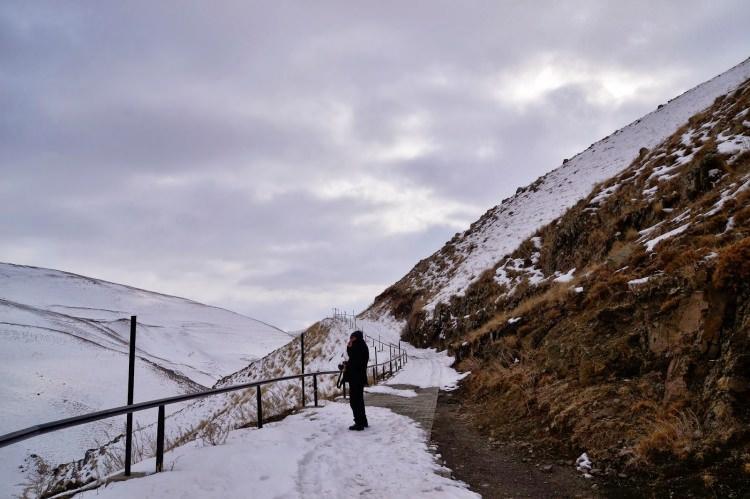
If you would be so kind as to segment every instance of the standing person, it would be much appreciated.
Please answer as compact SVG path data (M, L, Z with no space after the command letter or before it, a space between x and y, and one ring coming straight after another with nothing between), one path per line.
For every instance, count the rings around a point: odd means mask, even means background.
M362 331L357 330L351 334L347 346L348 361L345 368L344 379L350 386L350 405L352 409L355 424L349 427L349 430L361 431L368 426L364 402L364 387L368 384L366 371L369 360L369 350L364 340Z

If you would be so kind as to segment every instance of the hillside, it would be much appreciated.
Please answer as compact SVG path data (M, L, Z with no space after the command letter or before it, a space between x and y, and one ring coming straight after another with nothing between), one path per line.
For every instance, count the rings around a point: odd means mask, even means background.
M457 234L438 251L420 262L405 276L376 299L373 310L393 310L399 318L407 315L414 305L431 311L440 302L447 303L453 295L459 295L486 270L491 267L503 256L513 251L539 228L560 216L570 207L590 193L593 187L619 173L637 157L641 148L653 148L686 122L690 117L709 106L715 98L728 92L750 77L750 60L746 60L728 71L688 91L625 127L602 139L529 185L518 189L515 195L489 210L466 231Z
M582 167L585 152L504 202L381 295L368 313L374 315L392 314L408 319L405 338L417 345L449 348L460 357L459 368L471 372L460 394L472 420L489 435L522 442L573 459L585 450L595 463L595 472L628 489L645 481L658 493L728 494L750 490L750 443L748 407L744 399L750 387L750 344L747 339L750 317L750 91L750 60L689 92L588 150L589 159L619 136L632 135L662 113L692 113L675 124L649 130L653 138L628 145L634 152L624 165L588 162L589 169ZM553 217L563 198L574 201L560 217ZM585 185L601 181L579 199L574 199ZM500 244L493 243L505 235L505 225L517 228Z
M287 334L262 322L225 310L191 301L54 270L0 263L0 375L5 380L0 391L3 402L0 434L35 424L124 404L127 391L129 315L138 315L137 357L135 379L135 401L139 401L198 390L245 366L291 340ZM2 484L9 486L18 481L17 468L30 453L38 454L54 464L78 458L87 450L121 432L121 421L104 421L9 447L0 451ZM135 423L145 425L153 421L152 415L138 414Z

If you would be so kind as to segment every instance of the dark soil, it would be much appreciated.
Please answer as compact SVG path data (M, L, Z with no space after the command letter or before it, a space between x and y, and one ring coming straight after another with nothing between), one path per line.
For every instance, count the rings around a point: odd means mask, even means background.
M461 411L460 395L456 392L440 392L432 430L432 439L446 466L452 470L454 477L467 483L471 489L486 498L596 498L610 495L600 491L601 484L595 479L585 479L575 469L572 458L566 461L530 453L528 448L522 445L492 441L477 431Z

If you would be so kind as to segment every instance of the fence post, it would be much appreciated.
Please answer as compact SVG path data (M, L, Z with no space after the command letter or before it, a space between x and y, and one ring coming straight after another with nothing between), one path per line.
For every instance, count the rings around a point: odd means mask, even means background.
M262 428L263 426L262 404L261 399L261 385L256 385L256 391L257 413L257 428Z
M156 473L161 472L163 468L164 442L165 438L164 434L165 432L165 406L161 404L158 408L157 433L156 454Z
M375 347L375 363L377 366L378 362L377 347L376 349Z
M127 405L133 405L134 387L135 350L136 334L136 326L137 316L131 316L130 333L129 358L128 384L127 399ZM132 443L133 413L127 413L126 418L125 466L124 473L125 476L131 476Z
M318 408L318 395L317 378L317 374L313 374L313 381L314 401L314 406Z
M303 375L305 373L305 358L304 337L304 332L300 336L301 360L301 371ZM306 407L305 406L305 378L306 377L302 376L301 380L302 386L301 396L302 400L302 408Z

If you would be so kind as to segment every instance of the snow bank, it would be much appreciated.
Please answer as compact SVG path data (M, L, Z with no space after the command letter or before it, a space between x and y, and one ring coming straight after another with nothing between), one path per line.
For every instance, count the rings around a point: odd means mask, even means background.
M413 390L407 389L396 389L388 386L382 385L377 385L365 388L365 391L369 393L376 393L383 394L392 395L409 398L417 397L417 393Z

